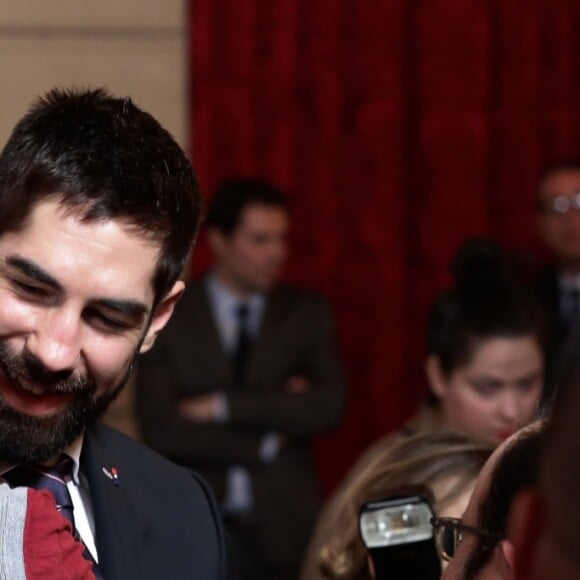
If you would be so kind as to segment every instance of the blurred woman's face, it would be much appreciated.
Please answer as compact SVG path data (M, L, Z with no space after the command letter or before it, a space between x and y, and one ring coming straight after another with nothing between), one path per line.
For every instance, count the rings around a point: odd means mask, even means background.
M471 358L467 363L448 374L443 372L436 357L430 357L428 364L428 373L432 389L440 401L445 426L478 438L500 443L533 418L542 390L544 368L541 352L536 340L531 337L493 338L478 343Z

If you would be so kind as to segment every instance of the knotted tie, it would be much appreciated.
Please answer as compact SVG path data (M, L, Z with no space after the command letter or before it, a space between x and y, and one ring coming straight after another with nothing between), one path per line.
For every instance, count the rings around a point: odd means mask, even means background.
M11 487L30 487L37 490L44 489L50 491L54 498L56 505L58 511L68 519L71 523L73 530L75 529L72 500L67 487L66 478L72 473L73 461L68 457L63 459L60 463L50 468L42 466L32 465L21 465L4 474L4 479L8 482Z
M234 384L238 387L244 387L246 380L246 368L251 340L248 323L249 311L249 306L245 303L240 303L236 308L235 312L237 323L237 332L235 348L232 359L234 375Z
M70 521L75 539L82 542L75 526L72 500L67 485L67 478L72 474L74 463L70 457L65 457L56 465L52 467L22 464L9 471L2 476L11 487L28 487L38 490L47 490L53 495L57 510ZM97 578L101 578L98 567L89 550L85 546L84 557L93 563L93 571Z

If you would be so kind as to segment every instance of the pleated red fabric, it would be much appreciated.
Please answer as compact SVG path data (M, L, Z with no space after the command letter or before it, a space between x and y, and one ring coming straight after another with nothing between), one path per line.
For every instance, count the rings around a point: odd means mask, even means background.
M350 390L348 413L342 431L320 443L318 455L323 482L331 488L361 449L380 434L399 427L412 412L425 391L422 364L425 315L434 294L448 282L448 260L464 238L489 233L511 247L539 250L534 235L534 188L542 164L578 152L579 132L580 37L574 33L580 22L580 4L571 0L443 0L354 2L350 0L190 0L191 151L204 191L209 194L223 177L233 175L255 175L272 180L289 191L293 208L293 252L286 277L327 293L335 307ZM200 249L195 262L198 271L207 264L207 251Z

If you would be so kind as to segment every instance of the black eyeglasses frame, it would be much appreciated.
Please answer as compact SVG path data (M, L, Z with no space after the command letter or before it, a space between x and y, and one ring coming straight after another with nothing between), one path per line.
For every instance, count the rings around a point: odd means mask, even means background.
M435 534L436 546L441 559L449 562L453 556L448 554L445 550L442 545L439 529L451 529L462 534L465 532L477 535L483 540L485 545L493 545L498 539L496 534L484 529L464 524L461 518L444 518L435 516L430 519L430 523L435 529ZM462 536L460 540L455 546L455 550L462 540Z

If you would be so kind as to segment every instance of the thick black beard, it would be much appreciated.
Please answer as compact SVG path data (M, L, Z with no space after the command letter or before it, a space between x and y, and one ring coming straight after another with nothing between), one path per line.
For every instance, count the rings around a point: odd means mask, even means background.
M66 408L56 414L46 417L34 417L15 410L8 406L0 394L0 459L10 463L31 463L44 461L61 453L64 448L69 445L108 408L111 403L118 395L129 378L133 363L113 390L98 397L93 395L95 382L92 376L67 375L47 371L39 361L29 356L11 352L5 343L0 342L0 364L8 379L15 377L31 383L42 384L50 393L74 393L74 399Z

